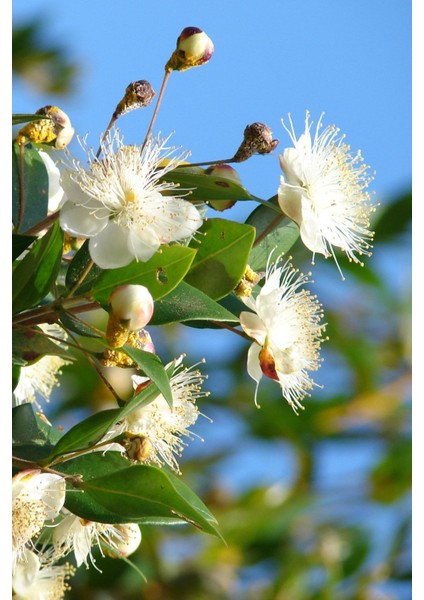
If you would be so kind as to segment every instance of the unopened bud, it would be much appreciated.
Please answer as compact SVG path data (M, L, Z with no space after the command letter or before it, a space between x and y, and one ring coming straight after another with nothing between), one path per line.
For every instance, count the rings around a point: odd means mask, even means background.
M181 33L177 40L176 50L173 53L165 66L165 71L170 72L174 70L183 71L193 67L199 66L209 61L214 51L214 46L212 40L200 29L196 27L186 27Z
M131 83L126 87L125 94L121 101L118 104L113 114L113 119L116 119L130 111L140 108L147 107L152 101L156 93L149 82L145 80L140 80Z
M126 454L129 459L135 461L140 462L144 462L149 459L149 458L153 452L153 447L151 442L146 436L140 435L131 434L130 432L126 432L125 439L120 442L125 449Z
M267 154L273 151L277 146L280 140L272 140L272 132L268 126L262 123L257 122L246 127L244 131L244 139L233 158L234 162L241 162L248 159L255 153L262 154Z
M150 320L152 316L154 308L154 304L153 299L148 289L141 285L124 285L116 288L111 294L109 298L109 304L110 310L107 328L106 337L109 344L114 348L120 347L126 342L131 331L137 331L143 328Z
M126 524L115 524L110 533L110 539L111 545L115 552L106 552L111 558L117 558L116 551L120 557L127 557L136 551L140 544L142 537L140 527L135 523L128 523Z
M48 105L37 110L35 114L44 115L49 119L41 119L27 124L19 130L16 141L20 146L28 142L49 144L53 142L55 147L59 149L63 149L69 144L73 137L74 133L74 129L68 116L60 109L56 106Z
M205 170L205 174L230 180L239 185L241 185L241 180L236 170L227 164L219 164L215 165L212 165ZM211 207L218 211L223 211L232 207L236 202L236 200L227 200L210 200L208 203ZM216 185L223 188L230 187L228 183L224 181L215 181Z

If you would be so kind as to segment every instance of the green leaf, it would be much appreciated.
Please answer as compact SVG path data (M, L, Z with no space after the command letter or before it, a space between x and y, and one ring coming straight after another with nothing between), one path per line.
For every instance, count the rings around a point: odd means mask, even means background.
M185 279L190 285L199 289L215 300L222 298L230 293L240 281L244 273L249 255L255 236L255 230L251 226L219 218L207 219L199 231L204 235L197 237L202 240L191 268ZM197 242L193 241L192 246Z
M297 224L282 214L280 215L271 209L264 206L259 206L250 214L246 222L256 228L256 240L249 257L249 266L254 270L259 271L266 268L269 255L273 250L275 257L287 252L296 241L299 236L299 229ZM276 196L269 201L276 205Z
M196 254L196 250L188 247L175 245L171 246L163 246L148 262L140 262L134 261L129 265L125 267L103 271L94 286L92 291L94 298L106 306L110 294L117 286L127 284L140 284L148 288L155 301L164 296L177 286L179 282L183 279L191 265Z
M200 201L205 202L221 200L223 201L258 200L255 196L251 195L243 186L227 178L214 176L208 174L202 169L198 167L182 167L174 169L162 177L161 180L174 183L179 184L182 189L191 190L190 195L185 198L191 201Z
M50 117L46 115L34 114L12 114L12 126L15 125L39 120L43 119L47 119L50 120Z
M14 445L29 444L37 444L42 445L47 444L54 444L62 434L60 433L35 413L32 403L26 403L21 405L17 406L12 409L12 439Z
M157 355L126 345L121 350L123 351L134 360L147 377L153 381L171 408L173 404L173 399L169 379L165 368Z
M12 234L12 260L14 260L20 256L28 247L30 244L38 238L31 236L17 234Z
M12 220L14 225L18 228L20 232L24 232L40 222L47 216L48 206L48 187L49 183L47 171L44 163L37 150L30 144L23 146L19 146L13 143L12 160ZM23 189L20 188L23 181Z
M63 241L63 235L58 223L56 222L44 236L35 242L31 249L17 265L13 272L12 281L13 311L15 313L34 306L40 302L48 293L59 271L61 262Z
M205 326L208 326L208 322L215 321L229 323L238 323L238 319L232 313L202 292L183 281L168 295L155 303L155 310L150 325L161 325L170 323L196 321L200 323L205 322Z
M59 356L66 359L70 360L74 359L73 355L64 348L47 337L45 333L39 328L34 328L29 329L15 330L12 333L12 355L15 364L24 365L29 363L33 363L37 359L47 355Z
M69 290L73 288L77 284L81 277L92 262L88 247L89 245L89 240L86 240L77 252L70 263L66 273L65 284ZM78 290L78 294L82 294L86 291L90 291L95 281L103 271L103 270L96 265L94 263Z
M219 535L216 526L216 520L199 498L184 484L171 474L155 467L144 465L134 465L119 469L115 469L120 461L113 457L113 463L105 473L105 462L109 460L109 453L104 456L99 453L92 454L73 459L61 465L61 470L66 473L83 475L83 482L80 487L85 494L67 494L67 496L84 496L79 501L80 506L71 508L81 517L99 521L106 518L108 522L133 522L148 517L180 518L211 534ZM95 468L103 462L103 474ZM103 513L93 515L99 507ZM85 512L85 504L89 512Z

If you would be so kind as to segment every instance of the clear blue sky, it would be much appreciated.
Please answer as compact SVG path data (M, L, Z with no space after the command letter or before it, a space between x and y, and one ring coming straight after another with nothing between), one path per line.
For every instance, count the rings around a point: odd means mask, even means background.
M103 0L63 2L15 0L11 11L15 25L43 11L50 41L63 45L82 67L72 98L44 97L17 81L13 91L13 112L31 112L46 104L57 104L69 114L78 134L90 132L89 141L95 146L125 88L132 81L146 78L159 93L164 65L175 47L176 38L185 26L194 25L204 29L215 43L215 54L207 65L182 73L172 74L155 129L165 134L175 131L172 142L191 150L193 161L225 158L232 155L240 143L245 126L256 121L266 122L280 141L279 151L291 143L279 120L291 111L297 132L302 129L305 110L309 109L315 122L323 110L326 114L324 124L335 123L345 134L353 150L361 149L366 162L377 172L373 186L377 199L383 203L411 184L411 6L409 0L278 0L261 2L257 0L200 2L193 0L183 2L131 0L110 3ZM277 155L263 157L256 156L238 167L244 185L255 195L265 198L275 195L280 175ZM128 143L142 143L153 106L127 114L118 122ZM241 217L253 208L239 207ZM79 151L77 141L72 141L71 150ZM227 218L237 218L232 210Z

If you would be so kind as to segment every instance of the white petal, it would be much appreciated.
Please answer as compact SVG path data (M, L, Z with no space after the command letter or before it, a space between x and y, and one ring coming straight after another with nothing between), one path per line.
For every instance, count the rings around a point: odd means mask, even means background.
M326 249L320 225L320 221L317 215L313 210L308 199L302 197L302 213L303 219L300 225L300 234L302 241L305 245L308 248L313 252L328 255L328 251Z
M256 385L254 399L255 404L258 408L259 406L257 403L257 394L260 380L262 379L263 374L260 366L259 355L261 348L258 344L254 343L250 347L248 352L247 363L247 370L250 377L256 381Z
M40 567L40 563L39 559L35 553L25 549L24 559L17 564L12 581L12 585L15 593L22 596L22 598L26 598L28 590L37 578Z
M60 212L60 222L61 228L72 236L82 238L88 238L98 234L105 228L108 223L108 214L100 215L98 210L95 215L92 211L82 206L78 206L68 200L63 206Z
M49 186L48 197L48 208L50 212L56 212L64 202L66 197L63 189L60 184L61 173L53 160L47 152L40 150L39 154L45 165L48 175Z
M152 227L147 226L141 230L131 229L129 230L128 239L128 248L132 255L140 261L145 262L150 259L160 246L160 240L157 234Z
M240 312L240 323L245 333L254 339L262 346L265 342L267 332L263 322L257 314L251 313L246 311Z
M156 218L154 224L155 229L163 243L182 240L191 236L202 224L202 219L197 209L189 202L179 198L166 197L162 197L162 201L159 200Z
M122 267L127 265L135 258L128 248L128 239L129 233L128 229L123 228L109 220L106 227L97 235L91 238L89 244L89 249L92 260L102 269L109 269Z
M278 202L281 209L289 218L299 225L301 224L302 220L301 197L302 197L301 188L287 184L283 180L278 190Z

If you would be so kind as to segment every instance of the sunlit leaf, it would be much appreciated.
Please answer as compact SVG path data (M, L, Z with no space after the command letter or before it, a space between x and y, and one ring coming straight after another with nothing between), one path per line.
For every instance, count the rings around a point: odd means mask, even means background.
M254 229L250 226L219 218L206 220L199 232L203 234L199 239L202 243L198 246L198 252L184 281L199 289L215 300L222 298L231 292L236 286L244 274L249 254L255 235ZM193 246L197 243L193 241Z
M63 234L58 223L55 223L45 235L34 243L30 250L17 265L13 272L12 281L13 311L15 313L34 306L44 298L50 290L52 284L55 280L60 267L62 254Z

